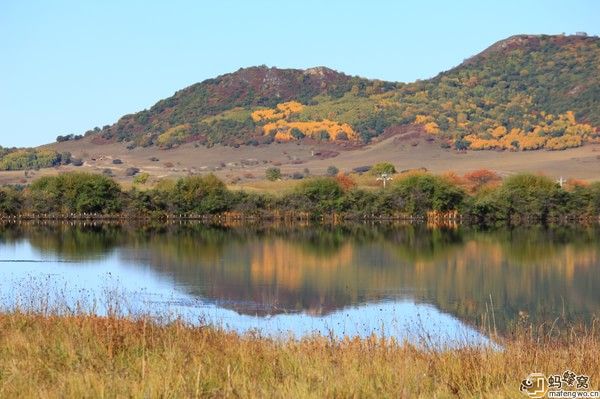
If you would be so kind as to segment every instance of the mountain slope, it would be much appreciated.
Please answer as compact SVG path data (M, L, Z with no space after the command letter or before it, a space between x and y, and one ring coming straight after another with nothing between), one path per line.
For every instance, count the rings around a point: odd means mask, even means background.
M307 104L314 102L314 98L320 95L329 98L339 98L351 90L353 86L365 87L370 83L365 79L351 77L324 67L312 68L304 71L300 70L269 68L262 66L241 69L234 73L228 74L193 85L178 92L172 97L160 101L150 109L131 115L123 116L114 126L107 126L100 131L92 131L87 134L98 134L97 142L108 141L131 141L141 146L153 145L170 146L181 142L197 140L203 142L215 143L242 144L253 138L264 138L251 116L252 110L271 107L293 100ZM396 87L392 84L387 84L388 89Z
M600 123L600 40L596 37L519 35L499 42L458 66L431 79L408 84L384 82L351 77L326 68L313 68L306 71L260 67L248 68L191 86L158 103L149 110L123 117L114 125L89 134L98 135L97 142L114 141L131 141L132 145L169 147L183 142L197 140L202 143L254 144L280 140L312 139L322 140L367 142L374 137L403 125L415 124L459 148L528 150L541 148L560 149L582 145L585 141L596 140Z
M478 140L490 140L491 148L501 137L499 131L494 132L494 128L503 127L508 130L521 129L520 135L536 141L528 149L543 147L550 149L559 149L576 146L595 135L600 121L600 40L596 37L566 36L530 36L520 35L501 41L455 68L425 83L426 89L435 99L452 101L452 112L445 112L438 107L431 112L434 116L444 114L449 118L464 120L464 125L457 124L455 128L459 135L471 134L471 148ZM573 140L570 136L579 137L581 141ZM443 116L440 121L445 126Z
M305 70L268 68L264 66L247 68L190 86L159 102L147 110L124 116L113 125L85 132L95 144L126 142L129 148L154 146L166 149L188 142L211 146L218 143L231 146L267 144L272 142L301 140L309 143L328 142L361 145L384 133L388 136L409 129L434 136L443 147L474 150L495 149L516 151L542 149L556 150L580 146L588 142L600 142L600 41L598 37L577 36L518 35L498 42L454 68L431 79L412 83L397 83L353 77L322 67ZM61 157L27 151L0 149L0 170L47 166L62 162ZM59 137L61 142L79 137Z

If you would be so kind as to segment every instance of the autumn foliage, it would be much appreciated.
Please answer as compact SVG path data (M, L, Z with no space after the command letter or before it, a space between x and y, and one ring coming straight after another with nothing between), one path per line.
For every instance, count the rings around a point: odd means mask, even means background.
M257 110L252 113L252 119L256 122L268 121L282 119L286 118L292 114L300 112L303 108L302 104L296 101L291 101L278 104L275 109L261 109Z
M495 172L487 169L482 169L471 172L464 175L464 178L467 183L468 187L471 192L475 192L482 188L481 187L498 185L501 181L501 177Z
M518 128L514 128L509 131L503 126L497 126L482 134L474 133L470 134L464 137L470 144L469 148L475 150L495 149L510 150L536 150L542 148L550 150L560 150L580 146L595 134L595 129L587 123L578 123L572 110L557 116L550 114L541 113L535 126L529 131Z
M430 79L408 83L387 82L353 77L325 68L299 70L258 67L247 68L193 85L141 112L124 116L114 125L88 130L95 142L126 142L130 145L167 147L193 140L208 144L244 145L296 140L306 137L319 140L349 141L365 143L387 132L392 133L400 128L409 129L411 125L460 150L498 150L502 151L561 150L600 141L600 109L597 89L600 84L600 75L595 67L600 64L600 39L593 37L533 35L519 35L505 39L459 65Z
M335 178L337 182L342 188L344 191L348 191L356 187L356 183L352 177L347 174L343 173L339 173Z
M305 136L324 141L333 140L355 140L359 137L348 124L342 124L329 120L302 122L289 122L285 120L278 120L278 121L265 124L263 130L265 135L274 134L274 139L282 141L288 141L296 139L293 134L293 129L298 129Z
M275 109L264 109L258 110L252 113L253 120L258 123L268 121L261 127L265 135L273 135L274 139L281 141L289 141L299 139L305 137L326 141L331 140L357 140L358 136L349 124L345 123L341 123L326 119L318 121L290 121L289 117L303 110L303 105L297 102L294 101L278 104Z
M189 135L190 131L190 124L181 124L183 125L178 125L171 128L166 131L158 137L157 141L158 145L163 146L172 145L181 142Z

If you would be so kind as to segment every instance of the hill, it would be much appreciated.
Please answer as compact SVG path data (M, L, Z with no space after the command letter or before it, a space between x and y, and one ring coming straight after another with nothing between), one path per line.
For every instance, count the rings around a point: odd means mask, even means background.
M441 73L433 79L407 84L386 82L351 77L323 67L309 69L305 71L262 67L248 68L191 86L158 103L150 109L121 118L117 123L98 132L96 141L130 141L136 145L172 146L187 141L197 141L208 144L223 143L230 145L301 139L307 136L319 140L356 140L364 143L388 130L392 131L402 125L419 124L429 133L438 135L459 147L521 149L561 149L580 145L597 134L600 123L600 38L578 36L530 36L520 35L501 41L449 71Z
M168 149L192 142L209 148L217 144L228 146L258 146L275 142L296 141L311 145L327 143L344 148L360 147L379 137L384 138L409 131L424 135L444 148L483 150L489 149L517 151L542 149L559 150L600 142L600 41L598 37L576 36L518 35L498 42L454 68L431 79L409 83L399 83L353 77L321 66L305 70L269 68L264 66L247 68L190 86L159 102L149 109L124 116L112 125L90 130L83 135L93 144L125 143L129 150L139 147L154 147ZM28 150L0 149L0 170L10 170L57 165L66 161L68 155ZM76 140L82 136L58 136L60 142Z
M194 141L211 144L224 143L231 145L273 141L267 136L263 135L260 128L266 122L277 118L276 114L260 119L255 117L257 111L267 112L271 109L275 109L288 116L302 108L302 104L318 104L317 97L332 99L340 99L355 86L366 87L370 84L368 80L349 76L323 67L301 70L260 67L247 68L193 85L178 92L174 96L160 101L148 110L125 116L112 126L106 126L101 130L87 132L88 135L96 135L95 142L130 141L136 145L145 146L154 145L168 147L185 142ZM388 89L394 88L394 84L387 84Z

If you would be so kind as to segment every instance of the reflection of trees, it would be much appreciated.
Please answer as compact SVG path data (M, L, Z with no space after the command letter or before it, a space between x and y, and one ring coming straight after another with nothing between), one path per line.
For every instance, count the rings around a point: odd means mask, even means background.
M112 225L54 224L41 223L33 225L8 225L0 226L0 242L7 241L14 241L27 239L33 247L40 251L55 254L69 260L83 260L95 258L105 255L111 251L126 239L124 233L118 226Z
M498 329L503 330L520 312L527 312L535 322L551 319L564 310L566 315L588 318L600 311L600 297L595 290L600 284L600 239L595 228L530 228L482 230L468 228L450 229L429 229L424 226L369 226L361 225L304 227L291 225L227 228L191 225L133 226L0 226L0 242L26 238L38 249L73 259L97 257L118 247L127 259L133 258L174 280L192 294L216 300L241 312L259 313L303 310L318 313L327 312L349 305L391 297L405 296L429 302L471 323L477 323L492 295Z

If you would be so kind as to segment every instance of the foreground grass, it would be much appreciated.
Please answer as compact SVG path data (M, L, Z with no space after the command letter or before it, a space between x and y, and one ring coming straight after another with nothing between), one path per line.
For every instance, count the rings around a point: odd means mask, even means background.
M592 387L597 387L600 380L600 340L596 331L579 332L569 331L560 339L551 338L554 332L540 334L535 339L526 331L506 342L504 351L475 348L435 352L404 344L400 345L377 339L337 341L320 337L299 340L277 341L249 335L241 336L205 327L190 327L180 323L160 325L144 320L87 316L42 316L15 312L0 315L0 397L242 397L246 398L273 397L299 398L308 397L516 397L522 397L518 390L520 381L531 372L560 373L567 369L590 375Z

